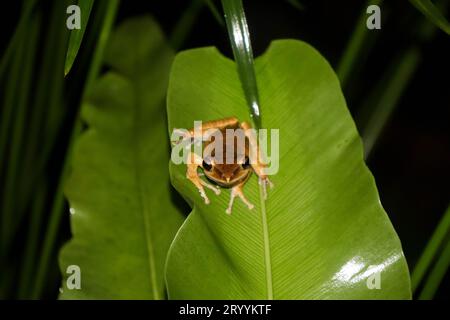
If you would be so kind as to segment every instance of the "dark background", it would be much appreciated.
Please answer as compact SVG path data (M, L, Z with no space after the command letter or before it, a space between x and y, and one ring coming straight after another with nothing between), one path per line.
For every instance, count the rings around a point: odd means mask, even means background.
M371 31L373 40L371 49L364 53L364 58L350 77L344 91L350 111L356 120L372 89L373 89L394 59L413 43L420 47L421 61L385 128L367 163L375 177L382 202L402 242L405 255L411 271L432 233L450 202L450 64L448 60L450 56L450 37L440 30L425 42L416 37L419 26L425 19L408 1L389 0L382 7L382 29ZM285 0L243 0L252 38L255 56L262 54L273 39L294 38L308 42L316 48L336 67L361 13L365 7L365 1L303 0L304 10L299 11ZM129 17L146 13L152 14L161 25L167 36L171 34L184 11L189 5L189 1L173 0L159 1L122 1L117 23ZM231 50L226 30L218 24L209 10L203 7L181 49L208 46L217 46L221 52L231 57ZM0 53L5 48L19 16L21 4L15 3L2 18L0 23L1 31ZM436 296L437 299L450 299L450 276L448 272ZM61 244L70 237L69 222L66 216L60 237ZM55 270L55 291L48 294L50 299L57 293L58 283L57 259L52 264ZM52 163L56 168L60 165L62 151L56 150ZM68 124L67 131L62 133L61 144L71 131ZM73 115L75 115L78 102L75 98L73 105Z

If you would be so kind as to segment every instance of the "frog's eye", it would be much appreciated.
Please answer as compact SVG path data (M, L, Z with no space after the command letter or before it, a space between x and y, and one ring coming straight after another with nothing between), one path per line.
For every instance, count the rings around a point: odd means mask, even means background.
M245 161L242 165L242 166L244 169L248 169L250 167L249 158L247 155L245 158Z
M207 163L206 161L203 161L202 166L205 170L210 171L211 171L212 167L212 165Z

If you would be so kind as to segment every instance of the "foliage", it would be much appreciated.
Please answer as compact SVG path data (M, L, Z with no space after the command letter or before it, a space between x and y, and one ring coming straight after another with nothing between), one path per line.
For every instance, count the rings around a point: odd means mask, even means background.
M197 190L185 177L185 166L171 165L171 175L174 186L195 208L181 228L170 249L166 270L169 297L173 299L263 299L272 297L276 299L341 299L410 298L409 275L399 241L380 203L373 179L363 162L361 142L346 107L337 78L328 64L314 49L302 42L291 40L275 41L263 56L257 59L255 65L260 95L263 128L280 130L280 158L279 172L271 178L275 186L264 205L259 200L257 178L253 177L246 185L245 192L250 201L257 206L251 211L241 202L236 203L231 217L225 213L229 196L225 189L219 197L211 195L211 205L205 205ZM168 97L169 128L188 128L196 120L206 121L235 115L242 121L249 119L244 97L233 62L223 57L213 47L180 53L175 60L170 81ZM368 290L366 280L375 272L380 272L383 279L383 290ZM268 224L269 234L264 235L263 224Z
M78 265L83 271L83 290L65 290L61 298L85 298L108 299L115 298L162 299L165 295L163 269L166 252L182 218L171 199L168 173L165 169L168 159L168 147L164 122L164 102L168 73L174 53L167 46L160 30L150 17L142 17L126 22L113 34L107 56L107 62L113 68L97 82L83 108L83 118L90 128L80 137L74 152L73 171L65 189L71 206L73 239L61 253L61 269L65 270L69 265Z

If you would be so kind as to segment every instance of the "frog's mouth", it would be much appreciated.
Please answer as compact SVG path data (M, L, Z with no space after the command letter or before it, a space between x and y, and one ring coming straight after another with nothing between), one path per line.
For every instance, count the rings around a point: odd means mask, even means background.
M244 170L240 172L240 174L235 177L228 182L226 182L222 180L217 179L211 175L206 171L205 170L205 175L208 179L209 180L219 186L225 188L231 188L241 183L246 181L251 175L251 170Z

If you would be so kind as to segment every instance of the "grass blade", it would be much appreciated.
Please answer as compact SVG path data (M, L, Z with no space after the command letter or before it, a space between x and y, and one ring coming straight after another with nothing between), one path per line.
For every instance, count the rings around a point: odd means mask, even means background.
M3 254L7 252L12 232L11 232L14 214L14 203L11 195L13 191L15 179L13 171L16 164L10 162L14 160L18 145L14 145L7 142L10 140L9 136L12 135L14 141L19 138L21 122L23 122L24 112L23 108L26 106L22 103L18 108L18 97L20 97L21 83L22 77L23 70L22 66L25 54L25 50L26 42L21 31L15 47L12 63L5 90L3 103L4 111L2 115L2 120L0 142L0 155L2 164L6 166L5 175L4 191L1 198L1 228L0 232L1 236L1 241L0 252ZM26 29L28 21L23 26L24 30ZM12 170L7 166L13 166ZM13 126L9 125L14 122Z
M370 5L376 5L380 6L383 1L381 0L368 0L362 11L352 34L345 50L339 62L337 69L337 73L343 88L345 86L351 73L355 66L359 64L361 53L365 46L369 37L371 36L370 31L366 26L366 21L367 17L366 8Z
M220 26L225 27L225 22L222 17L220 13L213 0L203 0L213 15L215 19Z
M13 213L18 211L14 204L14 195L20 193L17 189L21 173L19 168L22 164L23 148L23 137L24 139L27 105L30 100L30 89L33 77L33 68L35 61L40 25L40 17L35 17L29 25L30 34L26 42L24 38L19 44L19 48L16 59L21 69L16 70L15 66L13 67L14 77L19 77L21 81L17 81L18 86L15 91L13 88L8 88L7 95L9 101L6 105L13 104L16 110L10 141L10 149L8 155L8 161L4 163L8 166L5 179L5 185L2 204L3 221L2 225L4 229L3 232L4 236L8 238L13 233L7 230L15 230L14 217L18 217ZM11 239L5 239L5 243L7 246ZM14 80L8 83L13 83Z
M51 256L54 252L54 245L63 212L64 203L63 186L69 171L71 155L75 139L81 131L82 125L78 115L69 143L64 161L64 165L56 191L54 201L50 215L50 220L45 235L41 257L37 269L36 282L31 296L35 299L41 296L46 277L46 274ZM119 0L106 0L102 2L106 7L105 14L101 31L87 79L83 95L86 95L99 73L104 52L108 38L115 20L120 2Z
M89 19L90 15L94 2L94 0L79 0L78 5L81 11L81 29L77 30L77 29L70 31L70 38L68 47L67 52L65 64L65 77L69 73L76 58L84 36Z
M298 0L286 0L286 2L287 2L291 5L296 9L300 11L301 11L305 10L305 6Z
M450 35L450 24L445 17L435 5L429 0L410 0L411 4L424 14L428 19L438 27L449 35Z
M421 53L418 45L413 44L395 59L374 89L370 94L370 96L359 115L357 121L362 129L361 131L365 146L365 153L366 159L369 158L377 141L382 133L382 130L397 106L398 101L401 97L406 89L420 63L420 57ZM437 28L426 19L422 19L416 32L417 42L420 44L428 42L436 34ZM437 6L441 8L447 8L447 4L442 0L437 2Z
M192 0L188 7L184 11L181 17L178 21L170 37L170 41L172 48L176 50L180 49L190 32L197 19L199 13L203 6L202 0Z
M407 51L407 52L396 61L380 82L371 95L372 99L368 99L368 101L376 101L376 104L369 107L364 107L363 110L368 109L373 110L361 131L364 143L365 157L369 158L372 151L381 134L383 129L393 112L404 91L412 79L412 78L420 60L420 51L416 48Z
M30 16L35 5L37 0L24 1L24 5L25 4L18 24L15 31L11 38L7 48L0 62L0 76L3 76L7 66L8 65L16 47L17 43L21 37L21 33L26 29L26 24Z
M450 263L450 239L446 245L441 256L439 258L431 272L421 293L418 299L421 300L431 300L434 296L439 287L440 284L446 273L449 269Z
M450 232L450 206L449 206L434 232L428 243L425 248L414 269L411 276L412 286L412 291L415 292L421 283L424 276L430 267L433 261L439 250L442 246L446 238ZM429 293L432 291L430 287L425 295L425 296L429 296ZM433 276L432 282L434 281L436 276Z
M67 29L58 27L65 22L65 13L69 0L55 2L48 17L49 21L47 28L47 34L42 56L42 60L35 64L40 66L36 80L36 94L31 98L32 106L28 107L31 113L29 124L24 132L27 134L24 138L25 144L20 179L17 183L21 187L29 183L29 177L34 175L36 171L36 164L42 154L41 150L52 148L57 137L56 132L56 128L60 126L61 118L64 110L61 106L64 83L63 84L64 57L66 52L68 35ZM25 213L21 208L23 204L29 204L28 194L23 195L21 192L21 200L14 204L18 207L9 209L5 212L5 216L11 209L15 211L14 219L10 219L10 226L5 228L7 242L4 248L9 248L12 238L9 236L15 233Z
M25 250L23 255L22 266L19 279L18 293L17 294L18 299L30 299L30 288L32 288L32 282L36 260L38 251L38 247L41 227L42 225L43 215L45 212L45 203L47 195L47 186L44 185L39 188L36 195L33 200L32 210L31 211L27 237Z
M12 58L13 60L12 66L16 62L16 65L19 58L17 54L18 49L18 45L21 45L20 41L23 39L23 34L27 29L29 19L37 0L32 0L26 2L22 10L22 13L16 29L0 62L0 77L2 77L10 64ZM6 154L5 147L6 149L10 119L13 112L13 104L8 104L4 100L5 104L1 115L2 120L0 127L0 159L4 164L6 160L1 158ZM10 74L8 81L8 86L15 86L16 84L10 82L14 82ZM18 71L14 72L14 67L11 67L13 70L11 70L12 77L18 76ZM4 94L8 95L9 89L6 89ZM6 101L11 98L5 98ZM17 64L15 69L18 68Z
M241 0L222 0L223 7L225 14L225 18L231 43L241 82L252 119L256 128L261 128L261 121L259 97L254 68L254 61L250 37L247 23L242 2Z

